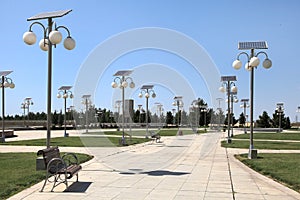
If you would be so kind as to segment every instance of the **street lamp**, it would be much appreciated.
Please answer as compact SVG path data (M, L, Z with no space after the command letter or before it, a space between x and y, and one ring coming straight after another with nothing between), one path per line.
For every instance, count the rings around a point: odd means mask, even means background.
M277 103L276 106L276 110L277 114L279 117L279 128L278 132L279 132L283 131L281 129L282 117L284 110L284 104L282 103Z
M142 98L143 97L143 93L145 93L144 95L146 99L146 138L148 138L148 132L149 124L148 120L149 116L149 112L148 105L150 96L150 94L153 99L154 97L155 99L156 95L153 89L154 85L143 85L141 88L141 90L138 96L140 97L138 98Z
M60 43L62 39L62 34L58 30L62 28L66 30L68 34L67 38L64 41L64 47L69 50L75 49L75 40L71 37L68 29L64 26L56 26L56 22L53 22L53 18L57 18L62 17L66 15L73 10L63 10L59 11L49 12L38 14L27 19L27 21L32 21L46 19L48 20L48 25L44 26L42 23L37 21L30 24L29 30L23 34L23 39L25 43L29 45L33 45L36 41L36 35L32 30L32 26L36 24L41 26L43 30L43 37L39 43L40 48L44 51L48 51L48 77L47 100L47 136L46 145L48 149L50 147L51 129L51 100L52 78L52 46L56 47L56 45Z
M230 109L231 115L231 120L230 118L232 126L231 129L231 137L233 137L233 125L234 127L233 119L234 115L233 117L234 113L233 115L234 111L233 113L233 103L237 103L238 101L238 99L236 95L237 95L237 92L230 92L230 101L231 105ZM228 101L227 99L226 102Z
M182 131L181 133L179 126L180 128L180 117L179 112L181 107L182 108L184 104L183 103L182 98L184 97L180 96L175 96L174 99L174 101L172 105L175 106L177 106L177 116L178 114L177 119L178 121L177 122L178 130L177 135L182 135Z
M230 96L231 92L237 92L237 87L236 87L234 82L232 81L236 81L236 76L221 76L221 82L223 82L221 87L219 89L220 92L227 92L227 108L228 106L227 113L227 117L228 125L227 129L228 129L227 143L231 143L230 130Z
M2 134L0 142L4 143L5 141L5 126L4 122L5 112L5 88L9 88L8 87L12 89L16 86L15 85L12 80L12 79L7 77L7 75L8 75L14 71L0 71L1 80L2 96Z
M218 109L219 113L218 119L219 117L218 124L219 122L218 126L218 130L220 130L221 122L221 118L222 108L220 107L221 105L221 101L225 100L222 98L216 98L216 99L218 102L218 106L217 111Z
M23 108L24 106L24 116L25 114L25 108L27 108L27 122L28 120L27 128L29 125L29 119L30 121L29 115L30 111L29 113L30 105L33 105L34 104L31 97L27 97L23 100L25 101L21 104L22 106Z
M173 124L175 124L175 113L176 109L174 107L172 110L173 120Z
M248 53L244 52L239 53L236 60L232 63L233 68L237 69L237 70L241 68L242 64L243 63L239 60L239 56L243 54L247 56L247 62L245 66L246 70L251 72L250 79L250 143L248 157L250 159L256 159L257 157L257 151L254 147L253 140L253 126L254 122L253 118L254 102L254 69L259 65L260 61L258 57L258 55L263 54L267 57L266 58L263 62L263 67L267 69L268 69L272 66L272 62L268 57L267 53L261 51L256 54L255 54L254 50L257 49L268 49L267 43L264 41L260 41L262 42L239 42L238 47L239 50L250 50L250 56Z
M125 137L124 125L125 119L125 89L128 85L128 84L127 80L131 80L130 81L129 87L134 89L135 85L131 77L128 76L132 73L132 70L120 70L122 71L118 71L112 76L116 76L114 80L111 85L113 89L119 87L122 91L122 141L121 141L123 146L124 145L126 144ZM117 82L118 80L119 84Z
M139 115L139 124L141 127L141 117L142 105L140 104L138 105Z
M242 108L244 108L245 124L247 124L247 118L246 109L250 107L249 103L248 105L249 99L241 99L242 104L239 106ZM247 134L246 125L244 127L244 133Z
M200 107L200 117L202 112L203 114L204 112L204 126L205 128L204 128L206 132L206 120L207 108L207 106L205 105L201 106Z
M296 115L296 123L298 127L299 130L298 119L298 115ZM296 112L297 113L299 113L300 111L300 106L298 106Z
M85 109L86 111L85 115L86 115L85 125L86 129L86 134L88 131L88 111L91 104L91 100L90 99L91 95L87 94L88 95L83 95L82 98L83 99L81 103L84 105L85 105Z
M163 117L163 113L164 109L162 104L158 102L155 103L155 104L157 108L156 109L158 118L158 122L157 123L159 124L158 127L162 126L161 125L161 121Z
M73 99L72 98L74 97L71 91L69 90L73 87L71 86L62 86L58 89L59 91L57 95L57 98L59 98L63 97L64 101L64 137L68 137L68 135L66 131L66 111L67 98Z

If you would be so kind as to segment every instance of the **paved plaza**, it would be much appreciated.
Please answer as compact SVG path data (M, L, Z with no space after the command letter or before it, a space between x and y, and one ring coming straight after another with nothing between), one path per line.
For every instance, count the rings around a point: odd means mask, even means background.
M41 199L45 200L56 199L82 199L86 200L91 199L112 199L116 200L133 199L220 199L247 200L251 199L260 200L284 200L300 199L300 194L274 181L259 174L245 166L234 158L233 154L242 153L247 153L247 150L235 149L227 149L220 147L220 142L226 135L222 132L210 132L210 133L198 135L186 135L175 137L162 137L161 143L150 142L133 146L110 148L88 148L60 147L61 151L66 152L78 152L91 154L96 157L92 160L83 164L83 170L79 172L79 182L71 185L66 191L65 185L60 185L51 192L51 184L48 184L43 192L39 192L42 186L43 182L37 184L17 194L9 199L19 199L34 200ZM25 131L16 133L19 137L7 139L6 141L20 139L29 139L45 137L45 132L37 131ZM30 147L0 146L1 152L17 152L22 151L35 152L42 147ZM62 131L52 131L52 137L61 136ZM77 132L70 132L70 135L82 135ZM259 153L267 151L259 150Z

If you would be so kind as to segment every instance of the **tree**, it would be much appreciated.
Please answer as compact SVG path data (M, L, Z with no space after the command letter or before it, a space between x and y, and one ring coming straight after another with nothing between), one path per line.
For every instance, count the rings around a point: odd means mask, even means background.
M244 128L246 122L246 118L243 112L240 114L239 120L239 124L243 125Z
M265 111L263 111L262 115L259 116L259 118L256 122L258 127L264 128L268 128L271 127L271 120L267 112Z
M166 114L166 125L171 124L173 124L173 119L174 121L172 113L170 112L172 111L168 111Z
M235 119L235 117L233 113L230 113L230 121L229 119L231 126L234 126L238 121L239 120ZM228 125L228 115L226 115L224 122L225 125Z

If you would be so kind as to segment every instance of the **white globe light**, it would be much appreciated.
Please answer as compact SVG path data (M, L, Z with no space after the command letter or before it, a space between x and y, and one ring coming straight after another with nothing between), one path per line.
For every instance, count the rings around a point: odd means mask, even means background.
M71 99L75 97L74 96L71 92L70 97Z
M57 96L57 98L61 98L61 94L58 93Z
M239 69L241 68L242 64L243 63L239 60L235 60L232 65L234 69L238 70Z
M240 105L240 108L244 108L244 106L242 105Z
M123 81L121 85L122 85L123 88L126 88L128 85L129 84L125 81Z
M112 82L111 84L112 88L116 88L118 86L116 82Z
M245 69L248 71L251 71L252 68L251 67L249 64L249 63L248 61L245 65Z
M67 50L71 50L75 48L76 44L75 40L73 38L69 37L67 37L64 41L64 46Z
M272 64L272 61L270 59L266 58L263 62L263 67L267 69L271 68Z
M10 83L6 82L4 82L4 87L10 87Z
M152 98L155 98L156 96L156 94L154 92L152 95Z
M130 88L134 88L135 87L135 83L133 82L131 82L129 86Z
M236 93L238 90L239 89L235 86L234 86L232 87L231 88L231 92Z
M39 43L40 48L44 51L48 51L48 39L41 39Z
M252 57L249 62L249 65L252 67L257 67L259 65L260 61L258 57Z
M58 44L60 43L62 39L62 35L59 31L55 30L54 30L50 32L49 37L50 40L52 44Z
M178 104L175 102L173 102L172 105L175 106Z
M35 44L36 40L36 36L35 33L31 32L33 31L28 31L27 33L26 31L23 35L23 40L26 44L31 45Z
M140 92L138 96L140 97L138 98L140 98L144 97L143 96L142 92L141 94Z
M234 103L237 103L238 101L238 99L236 97L234 100Z
M15 87L15 84L13 83L11 83L9 87L12 89L16 88Z
M224 93L225 91L225 89L222 85L219 89L220 92Z
M148 94L150 93L146 93L145 96L147 98L149 98L150 95Z
M63 98L66 98L64 99L68 98L68 94L66 92L63 96Z

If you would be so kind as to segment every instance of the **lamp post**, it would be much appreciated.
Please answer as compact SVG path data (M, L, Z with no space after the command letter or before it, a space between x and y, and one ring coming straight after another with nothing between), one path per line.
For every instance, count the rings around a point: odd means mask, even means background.
M26 113L25 113L27 106L26 108L26 104L24 103L25 102L21 103L21 108L23 111L23 124L25 128L26 124L25 126L25 121L26 115L25 117Z
M200 106L200 117L202 112L203 114L204 112L204 122L205 132L206 130L206 121L207 107L206 105L202 105L204 106Z
M299 130L298 119L298 115L296 115L296 123L298 127ZM300 111L300 106L298 106L296 112L297 113L299 113Z
M227 92L227 117L228 125L227 129L228 129L227 143L231 143L230 130L230 93L233 92L237 92L237 87L236 87L234 82L232 81L236 81L236 76L221 76L221 82L223 82L221 88L220 86L219 91L224 92L222 93Z
M250 159L256 159L257 157L257 151L254 147L253 140L253 126L254 122L253 118L254 104L254 69L259 65L260 61L258 57L258 55L263 54L267 57L266 58L263 62L263 67L267 69L268 69L272 66L272 62L271 61L268 57L267 53L263 51L261 51L256 54L255 53L255 49L268 49L267 43L264 41L260 41L262 42L239 42L238 47L239 50L250 50L250 56L248 53L244 52L239 53L236 60L232 63L233 68L237 69L237 70L241 68L242 64L243 63L239 60L239 56L243 54L247 56L247 62L245 66L246 70L251 72L250 73L250 125L250 143L248 157Z
M218 126L218 130L220 130L221 122L221 116L222 108L220 107L221 105L221 101L225 99L221 98L216 98L216 99L218 102L218 106L217 111L218 109L219 113L218 119L219 117L218 124L219 122Z
M130 88L134 88L135 86L135 85L131 77L128 76L132 73L132 70L120 70L122 71L118 71L112 76L115 76L114 80L111 85L113 89L118 87L121 89L122 93L122 141L121 141L123 146L124 145L126 144L125 137L124 125L125 119L125 89L128 85L127 79L131 81L129 85ZM119 84L117 82L118 80Z
M141 88L141 90L138 96L141 98L143 97L143 93L145 93L144 95L146 99L146 138L148 138L149 121L149 109L148 107L150 95L151 95L152 98L155 98L156 96L156 95L153 89L154 85L143 85Z
M276 110L277 114L279 117L279 127L278 132L279 132L283 131L281 129L282 120L282 116L284 111L284 104L282 103L277 103L276 106Z
M246 109L250 107L249 103L248 105L249 99L241 99L242 104L239 106L244 109L245 123L246 124L247 124L247 118ZM246 126L245 124L244 129L244 133L247 134Z
M201 115L198 116L199 100L198 98L197 100L193 100L191 104L191 107L190 112L193 112L193 116L194 114L193 118L195 118L195 122L196 128L194 131L196 134L197 132L197 131L199 124L200 120L199 116Z
M60 43L62 39L62 34L57 30L61 29L65 29L67 31L68 35L64 42L64 47L69 50L75 49L75 40L71 37L68 29L64 26L57 26L53 20L53 18L57 18L62 17L66 15L73 10L61 10L63 11L58 11L43 13L38 14L27 19L27 21L36 21L32 23L29 28L29 31L23 34L23 39L25 43L29 45L33 45L36 41L36 35L32 30L32 26L36 24L41 26L43 30L43 37L39 43L40 48L44 51L48 51L48 71L47 104L47 136L46 145L48 149L50 147L51 129L51 100L52 78L52 46L56 47L56 45ZM41 22L35 20L42 20L45 19L48 21L48 25L44 26Z
M24 116L25 114L25 109L26 107L27 109L27 122L28 120L27 128L29 125L29 120L30 120L29 116L30 110L29 112L30 105L33 105L34 104L31 97L26 97L24 100L23 104L25 108L24 107Z
M173 120L173 124L175 124L175 113L176 109L174 107L172 110Z
M140 104L138 105L139 115L139 124L141 127L141 117L142 105Z
M156 122L160 125L159 126L161 125L161 120L163 116L163 110L164 112L163 105L161 103L157 102L155 104L157 108L156 108L158 119L160 121Z
M88 95L83 95L82 98L83 99L81 103L84 105L85 105L85 109L86 111L85 115L86 121L85 119L86 134L88 131L88 111L91 104L91 100L90 99L91 95L87 94Z
M9 87L9 88L13 89L15 86L11 78L10 78L6 76L13 72L14 71L0 71L1 80L2 96L2 134L0 142L4 143L5 141L5 126L4 122L5 112L5 88Z
M233 119L234 115L233 117L234 113L233 115L234 112L233 107L233 103L237 103L238 101L238 99L236 95L237 95L237 92L230 92L230 96L231 96L230 100L231 106L230 110L231 114L231 121L232 125L231 130L231 137L233 137L233 128L234 124Z
M184 97L180 96L175 96L174 99L174 101L172 105L175 106L177 106L177 116L178 114L177 119L178 121L177 122L178 130L177 135L182 135L182 132L180 130L180 114L179 116L180 107L183 107L183 103L182 98Z
M64 137L68 137L68 135L66 131L66 116L67 110L66 112L67 106L67 98L73 99L72 98L74 97L71 91L69 90L73 87L71 86L62 86L58 89L59 91L57 95L57 98L59 98L63 97L64 101Z

